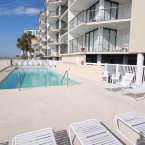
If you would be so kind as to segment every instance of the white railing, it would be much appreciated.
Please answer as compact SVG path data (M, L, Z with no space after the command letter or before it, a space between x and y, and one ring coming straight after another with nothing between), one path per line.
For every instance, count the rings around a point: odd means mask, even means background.
M13 66L20 66L18 67L25 66L25 67L29 66L33 67L40 66L48 67L49 65L50 67L53 66L51 67L55 66L54 67L58 64L62 62L61 61L51 60L20 60L16 59L18 60L13 60L13 64L12 62Z
M115 52L128 51L129 47L129 39L130 35L126 33L124 34L120 34L106 35L108 34L100 35L94 35L92 44L91 46L89 42L91 38L92 39L93 38L89 35L84 35L76 38L69 41L70 45L70 52L72 53L77 52L81 52L83 47L83 51L88 52ZM110 41L109 38L112 38ZM112 40L114 41L111 41Z
M107 21L123 19L129 19L131 16L131 8L129 4L127 5L117 7L113 7L101 9L93 10L84 10L81 12L70 21L70 30L74 28L80 24L83 23L90 23L94 22Z
M10 66L11 66L11 60L0 60L0 71Z
M120 76L124 76L126 72L132 73L136 75L135 76L133 82L135 83L137 79L137 77L141 77L142 83L144 83L145 81L145 66L130 65L115 64L106 64L106 69L109 73L111 77L112 74L118 74L118 73L122 75ZM137 70L143 71L142 72L142 76L137 76Z

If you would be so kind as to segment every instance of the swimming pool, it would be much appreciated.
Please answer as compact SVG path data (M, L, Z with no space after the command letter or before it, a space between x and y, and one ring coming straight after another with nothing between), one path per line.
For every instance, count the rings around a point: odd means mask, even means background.
M18 68L13 70L0 84L0 89L15 89L20 87L21 88L30 88L39 87L54 86L58 86L65 85L67 84L67 80L66 76L61 84L61 81L63 76L58 73L55 72L51 70L49 70L45 68ZM68 84L71 85L77 84L77 82L73 80L69 79Z

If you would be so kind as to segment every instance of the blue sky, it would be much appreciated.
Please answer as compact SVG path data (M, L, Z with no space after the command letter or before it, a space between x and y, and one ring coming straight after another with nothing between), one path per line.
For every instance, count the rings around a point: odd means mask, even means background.
M19 49L16 46L16 41L19 36L20 38L22 34L25 29L35 29L38 23L38 19L40 11L44 9L44 0L0 0L0 57L12 57L20 53Z

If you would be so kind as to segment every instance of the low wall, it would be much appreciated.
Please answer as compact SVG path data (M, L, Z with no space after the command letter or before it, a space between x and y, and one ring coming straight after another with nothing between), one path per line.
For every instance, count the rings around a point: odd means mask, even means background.
M103 66L85 65L78 65L74 64L60 63L61 64L57 64L56 69L60 71L65 72L66 70L70 70L69 71L71 75L71 73L77 75L91 79L96 79L98 81L102 81L102 76L101 78L102 73L105 69L105 67Z
M9 59L10 60L4 59L0 59L0 71L10 66L11 66L11 60Z

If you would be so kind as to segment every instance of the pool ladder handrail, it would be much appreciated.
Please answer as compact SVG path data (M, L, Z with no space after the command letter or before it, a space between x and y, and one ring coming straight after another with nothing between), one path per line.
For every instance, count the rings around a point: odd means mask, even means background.
M70 71L66 70L63 76L61 82L61 86L62 84L64 79L67 74L67 87L69 87L68 80L69 82L69 72Z
M18 74L18 88L19 92L21 88L21 82L22 84L21 79L21 71L19 69ZM23 78L23 80L26 74L25 72ZM24 70L23 68L22 70Z
M18 72L18 89L20 92L21 85L20 72L19 70Z

